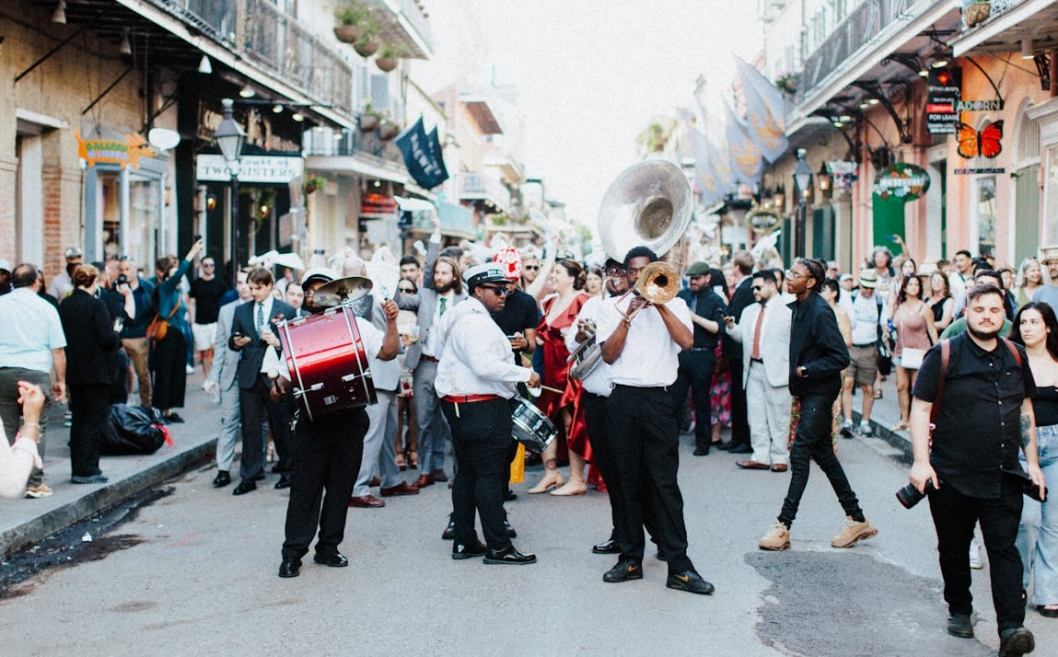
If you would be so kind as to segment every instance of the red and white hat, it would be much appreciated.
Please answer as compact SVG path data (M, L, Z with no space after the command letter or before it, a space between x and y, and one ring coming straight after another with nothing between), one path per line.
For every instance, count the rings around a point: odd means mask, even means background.
M520 280L522 273L522 255L518 249L510 247L500 249L495 256L493 261L501 265L508 280Z

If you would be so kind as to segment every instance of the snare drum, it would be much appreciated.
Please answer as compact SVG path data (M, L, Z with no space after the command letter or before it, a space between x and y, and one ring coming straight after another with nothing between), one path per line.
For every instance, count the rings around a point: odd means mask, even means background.
M375 403L377 398L364 346L358 331L354 313L349 305L342 305L311 316L278 323L279 335L294 388L293 394L310 421L321 415Z
M524 398L515 397L515 408L512 419L513 425L513 438L524 445L529 450L542 453L557 435L558 431L554 423L530 402Z

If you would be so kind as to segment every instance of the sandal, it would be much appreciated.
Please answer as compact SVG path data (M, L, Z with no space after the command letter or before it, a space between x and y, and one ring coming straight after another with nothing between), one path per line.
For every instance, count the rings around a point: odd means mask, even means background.
M874 400L878 400L883 398L883 392L880 388L876 388L874 392Z
M1051 604L1053 605L1038 605L1037 609L1041 616L1049 618L1058 618L1058 605Z

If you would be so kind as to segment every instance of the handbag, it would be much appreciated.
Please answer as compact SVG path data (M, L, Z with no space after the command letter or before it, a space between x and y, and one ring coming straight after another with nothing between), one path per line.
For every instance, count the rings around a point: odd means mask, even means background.
M907 369L920 369L926 352L926 350L918 348L904 347L902 351L900 366Z
M166 337L169 326L168 320L174 316L179 304L176 304L165 320L160 318L160 313L156 313L146 330L146 337L150 340L156 342L163 340Z

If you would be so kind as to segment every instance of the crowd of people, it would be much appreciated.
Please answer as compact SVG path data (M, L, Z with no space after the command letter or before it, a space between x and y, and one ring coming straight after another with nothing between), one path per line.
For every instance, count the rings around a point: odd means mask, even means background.
M713 592L690 562L677 473L679 434L693 434L695 457L720 449L745 456L738 468L790 474L789 490L777 517L758 545L765 550L787 549L813 459L826 475L848 519L831 544L848 548L876 534L837 458L838 437L872 436L871 411L885 377L894 376L901 418L892 431L909 431L916 455L910 481L923 493L929 483L953 635L971 635L968 570L981 561L973 529L978 522L992 570L1003 644L1012 655L1032 644L1024 621L1023 589L1044 617L1058 617L1058 514L1042 494L1058 477L1058 248L1046 248L1014 270L960 250L952 260L922 263L879 246L857 271L842 273L836 264L802 258L785 270L740 251L722 268L701 261L688 264L680 292L657 303L634 291L641 272L659 256L643 246L600 262L584 262L550 244L547 250L444 246L437 230L421 253L399 260L400 280L391 297L371 294L353 304L373 375L377 404L309 419L299 413L278 335L283 323L323 312L315 291L328 282L369 272L365 262L349 251L300 273L247 266L231 290L203 257L193 281L187 279L203 246L197 241L183 259L159 258L154 279L144 279L130 257L87 265L76 247L66 250L67 268L46 289L38 267L0 264L0 320L12 328L0 336L0 412L6 437L3 467L30 469L25 496L47 496L37 450L43 450L50 404L70 399L72 482L106 483L99 466L99 438L108 404L123 403L137 387L141 406L159 408L167 422L180 423L189 365L198 357L206 377L203 387L222 407L214 487L231 485L236 446L242 446L235 496L253 492L265 477L270 443L275 451L276 489L292 488L280 576L296 576L320 520L315 561L330 566L346 565L339 551L347 508L383 508L390 497L416 495L425 487L448 482L454 506L444 537L453 539L453 559L483 556L487 563L528 564L536 559L515 549L502 503L515 497L508 484L515 459L539 459L544 474L526 492L577 497L593 486L610 494L613 532L592 551L619 556L603 580L616 583L642 577L645 530L669 565L668 587L699 593ZM511 438L511 413L526 401L556 426L558 436L541 454L525 454ZM1040 491L1042 502L1020 503L1024 482ZM600 364L570 374L594 346ZM854 425L854 395L860 394L860 425ZM955 437L969 437L971 447L954 448ZM1000 450L999 466L984 457ZM269 358L280 364L269 377ZM474 530L479 516L485 541ZM417 469L413 482L400 473Z

